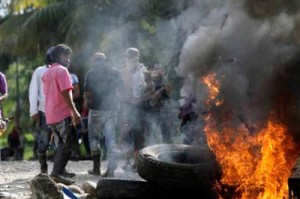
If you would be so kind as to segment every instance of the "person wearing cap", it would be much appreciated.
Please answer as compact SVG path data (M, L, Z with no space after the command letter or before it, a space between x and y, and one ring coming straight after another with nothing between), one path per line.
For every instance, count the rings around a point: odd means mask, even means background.
M107 155L108 163L106 172L101 176L106 177L113 177L117 166L117 156L116 133L117 122L119 107L118 93L124 91L124 84L121 78L119 71L108 64L105 54L100 52L98 52L92 55L92 68L86 75L84 86L84 95L85 103L89 109L88 118L89 139L91 154L93 162L93 168L87 172L92 175L101 175L101 148L104 146L101 146L101 139L105 138L105 143L107 147Z
M30 108L29 112L32 119L34 123L37 148L37 157L40 165L40 169L41 173L47 174L48 172L47 157L48 145L50 141L51 135L51 130L46 123L45 112L45 98L42 80L43 75L53 61L51 54L54 48L53 46L48 48L46 53L45 60L45 65L40 66L35 69L32 75L29 87L29 100Z
M63 174L72 153L78 146L76 131L76 127L81 121L81 117L74 104L72 90L73 88L68 67L70 63L72 52L71 48L65 44L57 44L52 52L53 62L46 71L43 76L42 79L45 97L45 108L46 122L50 127L53 133L55 142L55 149L56 153L54 157L54 162L52 171L50 176L54 181L68 185L75 182L64 177Z
M131 166L130 159L131 155L130 154L126 157L126 161L125 165L122 169L129 170L135 170L136 168L137 158L139 150L145 146L145 133L144 131L146 123L145 122L145 115L146 113L143 109L143 103L151 97L154 93L154 87L152 83L150 74L146 67L139 61L140 51L136 48L132 47L125 50L125 67L121 71L121 76L123 80L126 84L125 91L126 95L122 98L121 109L123 117L124 125L126 125L126 132L123 132L122 139L124 141L124 145L131 148L131 143L133 143L133 154L134 162Z

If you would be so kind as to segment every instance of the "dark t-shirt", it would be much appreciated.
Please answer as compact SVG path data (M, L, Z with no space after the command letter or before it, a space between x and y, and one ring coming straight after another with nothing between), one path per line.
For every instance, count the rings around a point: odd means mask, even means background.
M103 66L99 66L97 67L93 67L87 74L85 81L84 87L84 91L92 93L92 98L91 102L88 106L92 109L99 110L116 110L118 107L120 101L117 94L119 90L123 88L124 84L121 78L119 71L115 69Z

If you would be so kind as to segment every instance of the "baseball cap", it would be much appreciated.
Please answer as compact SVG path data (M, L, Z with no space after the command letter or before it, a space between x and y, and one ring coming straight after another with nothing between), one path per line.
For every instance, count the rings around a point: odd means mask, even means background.
M130 59L134 59L138 58L140 54L139 55L139 50L136 48L128 48L127 50L126 48L125 54L125 58Z
M99 62L97 61L102 61L106 60L106 55L105 54L100 52L97 52L93 54L92 59L92 63Z

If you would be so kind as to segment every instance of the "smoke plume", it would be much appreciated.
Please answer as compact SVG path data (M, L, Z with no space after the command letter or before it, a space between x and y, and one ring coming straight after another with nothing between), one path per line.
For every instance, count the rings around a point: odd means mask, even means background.
M295 61L292 64L291 60L297 60L298 53L296 32L297 32L298 15L282 11L274 12L271 17L269 12L267 17L253 17L249 11L247 2L241 3L231 1L223 4L221 3L214 7L208 7L203 13L198 13L199 19L193 26L198 26L187 38L181 51L179 66L177 72L185 79L190 79L189 84L185 83L182 90L193 92L197 94L197 98L200 102L207 96L207 90L201 84L201 79L211 73L215 74L221 86L220 94L226 107L231 110L232 118L237 118L243 122L246 120L259 126L263 124L273 109L275 103L278 109L278 98L282 96L282 92L289 90L288 96L295 95L293 88L288 86L291 81L295 84L294 79L284 78L292 74L287 74L287 68L295 68ZM204 103L199 103L200 109L203 110ZM194 90L189 89L193 85Z

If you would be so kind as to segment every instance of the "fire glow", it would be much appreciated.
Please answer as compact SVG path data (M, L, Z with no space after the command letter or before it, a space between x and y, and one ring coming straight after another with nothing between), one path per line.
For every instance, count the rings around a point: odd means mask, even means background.
M216 188L219 192L219 198L224 198L230 187L234 189L234 194L229 198L254 199L280 199L287 198L288 194L288 186L287 181L291 174L291 169L293 168L295 158L288 157L296 147L291 136L288 135L285 126L278 122L272 114L264 127L252 133L243 122L232 122L230 118L221 119L221 124L213 118L212 110L217 106L221 108L226 105L219 98L220 83L216 80L216 75L210 74L201 80L208 88L209 96L206 102L209 109L208 113L205 118L205 131L207 138L208 145L215 154L221 169L222 175L220 182L216 183Z

